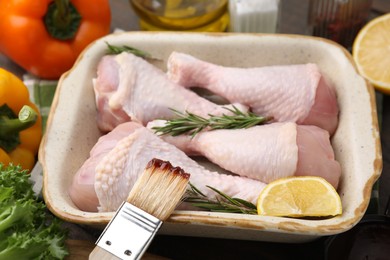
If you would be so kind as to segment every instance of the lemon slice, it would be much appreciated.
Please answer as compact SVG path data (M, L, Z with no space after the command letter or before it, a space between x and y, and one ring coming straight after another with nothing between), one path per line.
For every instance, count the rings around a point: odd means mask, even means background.
M390 95L390 18L390 12L389 14L383 15L376 18L367 23L359 32L353 43L352 51L353 57L357 66L359 73L371 83L377 90Z
M342 206L340 196L331 184L321 177L303 176L299 177L282 178L268 184L262 191L259 196L257 203L257 210L259 215L274 216L297 217L322 217L335 216L342 213Z

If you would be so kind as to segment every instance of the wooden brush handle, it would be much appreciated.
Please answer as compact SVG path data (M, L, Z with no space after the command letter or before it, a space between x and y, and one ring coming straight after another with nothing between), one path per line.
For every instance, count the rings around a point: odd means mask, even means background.
M103 249L98 246L95 246L95 247L91 253L90 252L89 259L92 260L119 260L122 258L119 258L107 251Z
M114 260L121 259L119 258L105 250L97 246L96 246L90 254L89 256L89 260ZM143 260L168 260L169 258L164 257L153 254L147 253L145 253L142 257Z

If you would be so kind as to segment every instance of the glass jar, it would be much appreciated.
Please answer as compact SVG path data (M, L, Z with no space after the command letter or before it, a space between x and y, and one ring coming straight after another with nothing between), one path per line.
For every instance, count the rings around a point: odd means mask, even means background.
M207 1L199 0L130 0L130 3L136 13L140 19L140 26L142 30L157 31L202 31L221 32L226 31L229 21L228 8L228 0L211 0Z
M327 38L339 43L347 48L351 47L356 36L359 31L367 22L373 0L310 0L309 5L309 29L312 35Z

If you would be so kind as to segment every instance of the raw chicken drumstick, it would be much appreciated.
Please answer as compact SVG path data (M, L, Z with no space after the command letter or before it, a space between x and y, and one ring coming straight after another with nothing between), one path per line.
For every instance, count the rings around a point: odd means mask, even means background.
M98 141L91 150L88 158L77 172L73 178L73 182L69 190L69 194L72 200L79 208L83 210L92 212L97 211L97 206L99 203L95 190L94 186L95 180L95 174L94 174L96 165L103 159L106 154L114 148L119 141L128 135L130 129L129 125L124 123L124 124L119 125L113 130L109 133L100 137Z
M328 132L316 126L299 125L291 122L280 122L243 129L202 131L193 137L186 135L174 136L162 135L161 138L177 147L188 155L203 155L212 162L233 173L268 183L277 179L285 177L306 175L323 177L337 189L341 173L340 165L335 159ZM156 126L165 126L165 120L154 120L146 126L151 129Z
M207 117L208 113L218 115L231 113L229 111L218 105L209 101L169 80L165 72L141 58L129 53L124 52L115 56L111 55L104 56L98 64L97 76L93 81L94 88L98 113L97 119L99 128L104 132L110 131L116 126L122 123L132 120L140 123L144 125L148 122L155 119L171 119L175 114L169 109L174 109L183 112L187 111ZM234 104L240 109L244 111L248 111L248 108L239 104ZM227 106L231 108L231 104Z
M255 203L260 192L266 186L262 182L243 177L217 173L209 170L200 165L174 146L165 142L150 130L135 122L129 122L121 125L100 139L91 151L90 157L77 172L69 189L69 194L72 200L78 208L84 211L115 211L127 197L129 192L140 174L151 159L156 158L171 162L172 165L180 167L191 175L190 182L211 199L216 194L205 186L209 185L231 196L241 198Z
M187 54L177 52L173 52L168 59L168 77L179 85L187 87L198 87L205 88L212 92L225 98L231 102L237 102L249 106L255 114L266 116L271 116L277 121L289 121L307 125L315 125L327 130L332 135L337 127L338 121L338 107L335 89L324 77L316 64L307 64L245 68L224 67L201 60Z

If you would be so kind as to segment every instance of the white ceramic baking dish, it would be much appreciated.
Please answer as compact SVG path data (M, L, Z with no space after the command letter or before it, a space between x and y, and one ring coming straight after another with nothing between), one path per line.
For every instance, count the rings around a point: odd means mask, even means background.
M90 150L101 134L97 128L95 104L92 82L99 59L106 53L106 42L115 45L128 45L150 52L153 57L163 60L158 64L164 70L165 62L171 51L181 51L215 63L228 66L243 67L302 63L312 62L317 63L322 71L336 86L340 112L339 126L332 140L336 158L340 162L342 169L342 177L338 191L341 197L343 208L343 215L328 219L314 220L194 211L175 211L162 227L160 234L225 238L285 242L306 242L322 236L337 234L348 230L358 223L367 208L374 182L379 178L382 168L382 161L374 89L358 73L349 53L338 45L327 40L307 36L285 35L178 33L127 32L109 35L93 43L82 53L72 69L61 77L51 109L47 127L40 149L39 158L44 170L44 183L43 194L48 207L55 214L66 221L100 227L104 226L112 217L114 213L98 213L84 212L75 207L67 193L72 177L87 158Z

